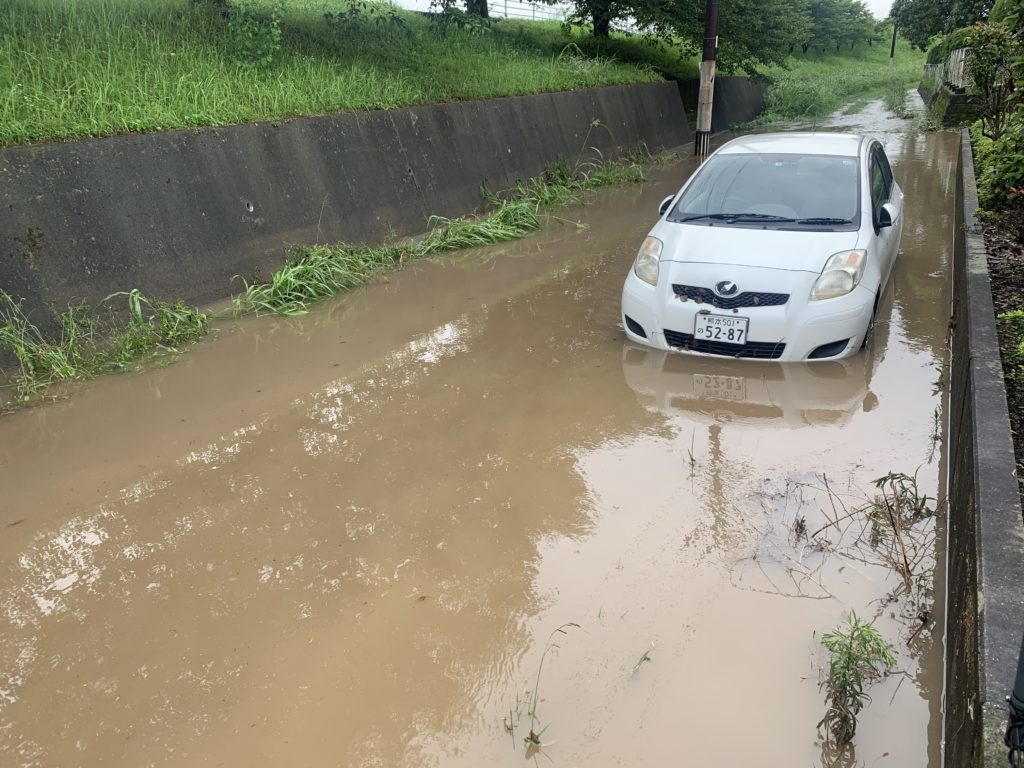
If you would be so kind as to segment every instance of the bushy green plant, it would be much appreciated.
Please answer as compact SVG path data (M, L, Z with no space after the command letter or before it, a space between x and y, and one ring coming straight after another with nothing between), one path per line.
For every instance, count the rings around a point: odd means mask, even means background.
M889 645L871 623L863 621L852 610L842 625L822 636L822 644L830 654L828 675L818 686L826 692L827 712L817 726L827 742L840 747L851 742L856 732L857 717L870 697L865 691L866 683L896 663Z
M1015 89L1015 78L1019 73L1020 45L1009 29L999 24L979 23L971 28L966 39L968 54L967 80L969 88L982 121L982 132L991 139L998 139L1003 131L1010 115L1021 100L1022 91Z
M1005 340L1003 352L1007 363L1014 365L1020 370L1024 370L1024 310L1017 309L998 314L997 319L1000 326L1001 334Z
M989 15L989 22L1001 24L1019 36L1024 30L1024 0L995 0Z
M281 47L281 22L284 10L280 2L276 2L268 9L244 3L231 7L228 16L228 28L232 55L244 67L255 69L268 69Z
M456 0L431 0L430 6L431 10L430 23L433 30L439 37L444 37L452 30L458 30L471 35L482 35L491 31L491 20L475 13L468 13L459 8Z
M1019 109L1010 116L1002 133L998 139L992 140L983 133L980 122L974 124L971 129L979 202L983 219L990 223L1000 223L1019 239L1024 239L1024 109Z
M397 7L384 0L348 0L336 10L324 13L324 19L331 32L343 41L346 36L361 34L369 31L379 33L397 33L409 39L414 34Z

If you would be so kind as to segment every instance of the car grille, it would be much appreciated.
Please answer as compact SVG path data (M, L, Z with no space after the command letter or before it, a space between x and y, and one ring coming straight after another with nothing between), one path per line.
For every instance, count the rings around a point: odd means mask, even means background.
M716 294L710 289L696 286L673 284L673 290L676 296L702 303L708 304L721 309L734 309L746 307L771 306L779 306L787 303L790 295L782 293L756 292L744 292L735 296L723 297Z
M759 342L751 342L741 345L705 340L696 340L692 334L686 334L665 329L664 333L667 344L672 347L720 356L765 359L778 359L783 353L785 349L785 343Z

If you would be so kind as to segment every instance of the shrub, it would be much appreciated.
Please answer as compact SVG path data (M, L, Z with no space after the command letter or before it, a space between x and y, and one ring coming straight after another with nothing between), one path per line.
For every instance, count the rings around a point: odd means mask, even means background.
M1002 25L978 23L971 28L966 40L969 51L967 77L982 123L983 133L993 139L998 139L1004 129L1010 114L1021 100L1021 91L1015 90L1014 77L1019 69L1020 46L1010 31Z
M998 139L992 140L983 134L979 123L975 123L971 130L975 161L978 193L984 220L990 223L999 223L1019 239L1024 239L1024 110L1019 109L1009 117L1005 130Z
M281 47L281 21L283 14L283 6L276 2L268 11L244 3L230 8L228 16L228 25L231 51L236 60L245 67L253 69L268 69Z

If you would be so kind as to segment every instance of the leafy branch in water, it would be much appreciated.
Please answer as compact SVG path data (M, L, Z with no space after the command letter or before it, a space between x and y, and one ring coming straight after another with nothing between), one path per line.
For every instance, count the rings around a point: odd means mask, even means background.
M826 742L837 747L843 747L851 742L856 732L857 717L870 697L865 690L867 681L880 675L896 663L890 647L878 631L851 611L843 624L823 636L821 642L830 655L828 676L820 683L819 688L825 691L826 713L817 726L819 733L823 732Z

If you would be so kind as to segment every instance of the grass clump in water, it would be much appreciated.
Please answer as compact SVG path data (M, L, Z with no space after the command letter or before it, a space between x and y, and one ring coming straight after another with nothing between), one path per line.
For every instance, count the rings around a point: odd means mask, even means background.
M384 269L400 264L412 254L410 246L367 247L352 245L327 246L327 245L295 246L289 249L289 262L266 282L244 282L245 291L232 299L232 314L237 317L246 314L274 313L282 315L296 315L306 313L308 305L361 285Z
M56 317L56 332L49 334L44 332L25 315L21 304L0 289L0 348L13 354L20 366L13 379L20 400L27 401L51 385L89 379L101 373L132 369L157 355L177 352L179 346L197 340L207 332L210 315L181 302L152 301L137 290L110 295L105 301L106 317L98 317L83 305L70 306ZM115 312L110 300L122 296L128 299L127 319Z

